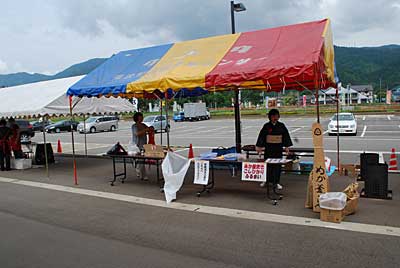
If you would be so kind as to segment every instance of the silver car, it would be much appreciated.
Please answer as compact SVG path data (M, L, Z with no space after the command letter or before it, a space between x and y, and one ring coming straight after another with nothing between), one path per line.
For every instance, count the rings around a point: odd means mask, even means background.
M157 116L146 116L143 121L143 123L147 125L149 127L154 127L156 133L157 132L165 131L165 132L170 128L170 124L167 124L166 116L159 116L155 115Z
M92 117L90 117L85 121L85 125L82 121L78 126L77 129L80 133L93 133L103 131L114 131L118 129L118 121L119 121L118 117L114 116L96 116Z

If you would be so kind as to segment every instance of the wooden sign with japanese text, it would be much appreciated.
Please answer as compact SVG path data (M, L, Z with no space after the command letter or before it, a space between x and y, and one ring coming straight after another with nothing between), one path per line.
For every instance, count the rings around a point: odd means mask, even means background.
M266 180L267 169L267 165L265 162L257 163L247 162L243 162L242 165L242 181L246 181L265 182Z
M314 159L313 168L310 174L308 183L307 192L307 197L305 206L308 208L312 208L314 212L320 212L319 201L319 197L320 195L329 191L329 179L326 173L325 160L324 150L323 145L323 129L319 123L313 123L312 128L313 141L314 149Z
M209 180L209 165L210 167L209 161L203 160L195 160L194 166L195 164L195 169L194 184L207 185Z

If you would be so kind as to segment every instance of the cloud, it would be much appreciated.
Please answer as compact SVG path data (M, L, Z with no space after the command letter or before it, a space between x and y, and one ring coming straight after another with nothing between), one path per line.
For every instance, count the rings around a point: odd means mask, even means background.
M8 67L7 63L3 61L0 59L0 74L8 72Z
M1 59L8 68L2 67L3 72L8 71L58 72L71 65L95 57L108 57L117 52L123 50L223 34L231 33L230 8L230 0L204 0L200 1L186 0L100 0L92 1L70 0L45 0L27 1L3 0L0 21L0 36L7 36L0 43ZM334 43L338 45L362 46L381 45L392 43L400 44L400 0L377 0L373 1L339 0L239 0L246 5L246 11L235 14L237 32L249 31L321 19L328 17L332 19Z

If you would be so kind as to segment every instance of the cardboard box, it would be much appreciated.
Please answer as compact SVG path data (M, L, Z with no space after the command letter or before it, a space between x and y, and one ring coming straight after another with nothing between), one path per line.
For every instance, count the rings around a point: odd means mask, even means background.
M344 207L343 213L345 216L350 215L355 213L358 207L358 203L359 197L358 195L347 199L345 209Z
M165 155L163 149L164 148L160 145L145 144L144 147L143 145L145 151L144 154L147 157L156 157L163 158Z
M320 209L320 220L323 221L329 222L340 223L343 219L344 217L343 210L332 210L321 208Z
M16 159L12 158L10 163L11 169L21 170L28 169L32 167L32 159Z

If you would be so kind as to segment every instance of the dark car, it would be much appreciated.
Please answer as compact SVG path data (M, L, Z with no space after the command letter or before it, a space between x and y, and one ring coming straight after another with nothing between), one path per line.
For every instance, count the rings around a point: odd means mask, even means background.
M51 124L45 127L46 132L50 133L55 132L53 133L58 133L62 131L71 131L71 125L74 130L77 130L77 126L79 123L75 121L67 120L63 120L56 123L52 124Z
M33 130L34 131L43 131L43 122L39 121L33 121L31 122ZM50 120L46 121L45 120L44 127L45 127L51 124L52 124L54 123Z
M19 129L21 141L25 141L35 136L35 133L32 126L28 120L16 119L18 120L15 120L16 123L19 127Z

